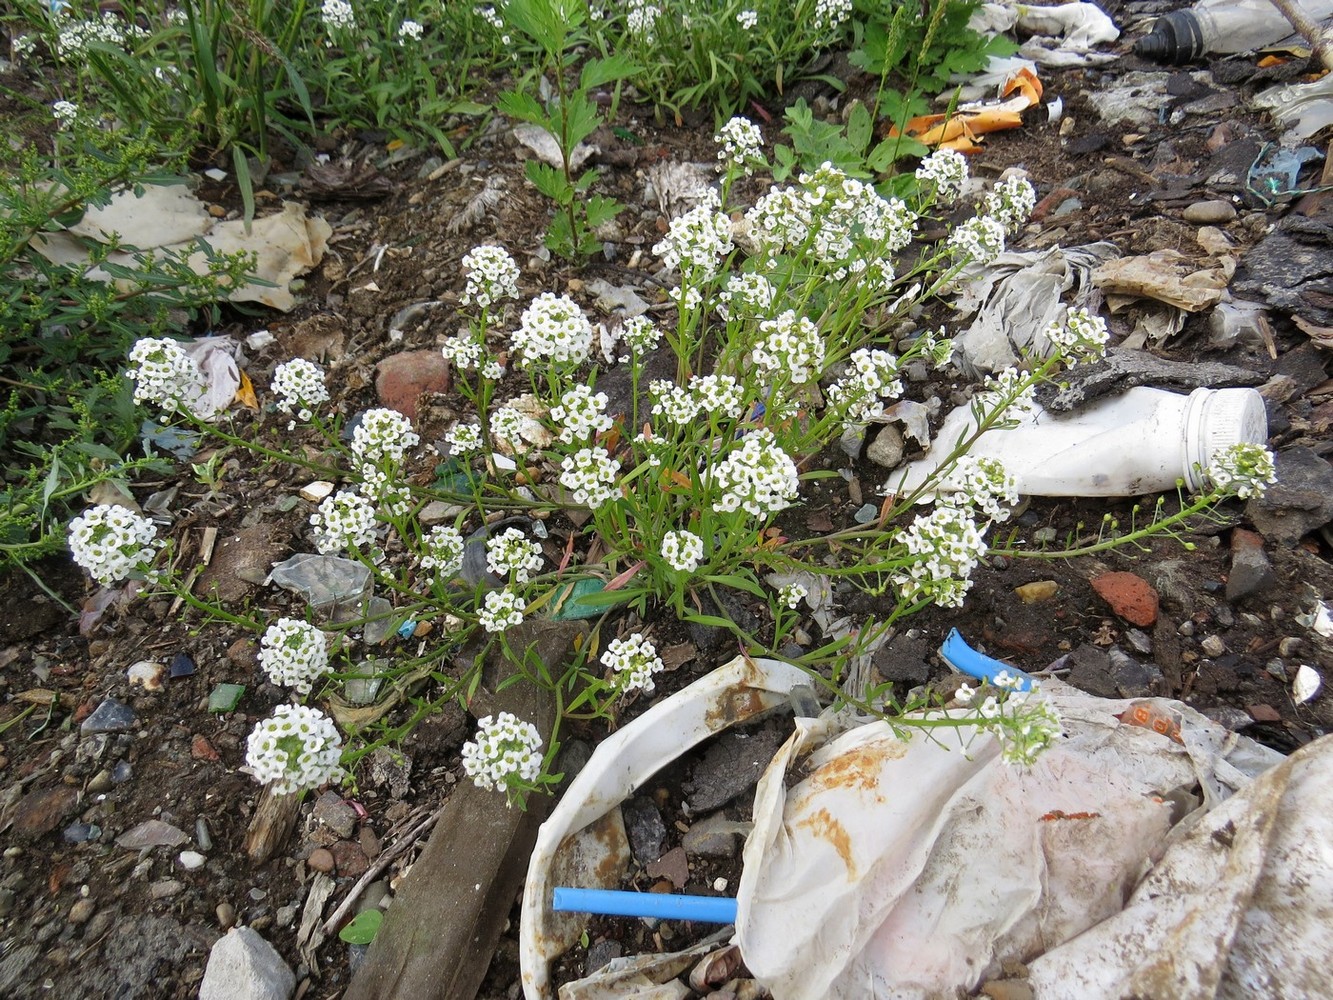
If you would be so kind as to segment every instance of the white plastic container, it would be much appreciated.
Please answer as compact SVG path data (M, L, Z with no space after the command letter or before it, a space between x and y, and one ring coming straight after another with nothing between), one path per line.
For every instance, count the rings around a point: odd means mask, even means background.
M999 459L1017 480L1020 494L1044 496L1130 496L1172 490L1181 478L1192 493L1207 488L1204 472L1215 454L1237 443L1267 443L1267 418L1262 396L1252 388L1196 389L1187 396L1149 387L1136 387L1068 414L1051 413L1036 405L1015 427L989 429L971 447L970 455ZM956 441L975 432L976 425L970 406L961 406L946 417L930 453L891 474L884 490L900 494L915 491L948 455ZM940 480L937 491L945 494L959 487L946 476Z
M1157 18L1150 33L1137 41L1133 51L1141 57L1163 63L1183 64L1197 60L1206 53L1225 54L1249 51L1276 44L1293 36L1293 28L1281 12L1268 0L1203 0L1188 10L1174 11ZM1333 0L1297 0L1297 4L1316 24L1333 16Z

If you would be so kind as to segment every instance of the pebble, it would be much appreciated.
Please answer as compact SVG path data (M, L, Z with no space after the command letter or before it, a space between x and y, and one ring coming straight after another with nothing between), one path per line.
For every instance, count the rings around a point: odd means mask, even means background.
M72 924L81 925L89 921L96 911L96 902L90 898L81 898L74 903L69 912L68 921Z
M112 772L108 769L102 769L94 775L87 785L87 792L94 794L100 794L109 791L113 786L113 779Z
M178 857L178 861L183 868L190 871L195 870L203 866L207 860L205 856L195 851L182 851Z
M1185 221L1197 225L1213 225L1226 223L1235 219L1237 215L1235 207L1228 201L1218 199L1197 202L1186 207L1182 214Z
M321 847L312 851L307 861L308 866L314 871L326 873L331 872L334 867L334 859L332 853L325 848Z
M1201 640L1200 647L1203 653L1210 658L1216 658L1224 654L1226 650L1225 644L1219 636L1215 635L1210 635Z
M866 451L866 458L884 468L896 468L902 461L904 454L904 442L902 434L897 427L889 425L882 428L871 442Z
M297 912L297 907L291 903L278 908L275 915L275 921L278 927L287 927L293 924L295 920Z
M328 828L340 838L347 838L352 836L357 823L357 812L335 792L327 791L316 802L313 812L315 820Z
M209 825L206 819L202 816L197 818L195 826L195 836L198 847L201 852L207 852L211 850L213 846L213 842Z
M149 890L151 898L155 900L170 898L178 894L185 888L184 883L174 879L164 879L150 885Z
M85 734L123 732L133 728L137 722L134 712L126 705L108 696L98 706L82 723L80 729Z
M1300 651L1304 644L1302 639L1298 637L1284 637L1280 642L1278 648L1279 655L1284 658L1290 658Z
M1188 620L1181 623L1177 629L1177 633L1183 637L1191 637L1195 634L1196 628L1195 624Z
M1035 604L1049 600L1055 596L1059 589L1058 582L1051 580L1037 581L1021 585L1015 588L1014 592L1024 604Z
M148 691L162 691L167 674L167 668L165 664L152 661L138 661L129 667L127 671L127 677L131 686L139 685Z
M656 861L661 857L663 840L666 834L666 829L660 812L650 799L641 796L632 799L622 805L622 813L631 850L635 859L643 866Z
M234 906L227 902L221 902L215 909L215 913L219 926L225 930L233 926L236 920L236 912Z
M1134 651L1143 655L1150 655L1152 652L1152 639L1148 634L1138 629L1130 629L1126 631L1125 638L1130 646Z
M0 889L0 919L8 917L13 910L16 898L15 890L9 889Z

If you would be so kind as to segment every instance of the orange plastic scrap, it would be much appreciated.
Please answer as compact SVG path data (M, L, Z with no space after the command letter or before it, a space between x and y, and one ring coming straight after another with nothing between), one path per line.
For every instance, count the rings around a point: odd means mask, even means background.
M1178 714L1161 708L1150 701L1135 701L1117 718L1123 724L1149 729L1178 743L1184 743L1181 734L1181 721Z
M1001 96L1006 98L1017 90L1018 96L999 104L950 115L939 114L918 116L906 121L901 134L918 141L927 146L950 149L964 153L973 153L982 149L978 137L987 133L1022 127L1022 110L1039 104L1043 91L1040 80L1025 66L1005 83ZM896 127L889 130L890 138L900 134Z

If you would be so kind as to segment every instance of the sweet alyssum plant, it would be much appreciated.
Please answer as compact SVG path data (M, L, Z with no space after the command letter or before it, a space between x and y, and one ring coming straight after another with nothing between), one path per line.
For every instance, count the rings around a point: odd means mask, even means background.
M450 696L467 697L479 681L481 656L458 676L445 672L446 654L471 642L502 649L520 675L553 690L560 718L602 715L631 691L650 691L662 659L643 628L602 643L599 626L570 664L535 664L507 643L510 630L538 612L622 606L649 621L650 609L733 631L744 650L771 654L786 642L812 581L838 576L884 599L885 614L796 658L836 698L910 726L962 725L957 716L942 718L838 686L849 657L928 604L962 605L988 533L1018 497L1001 464L968 457L970 443L1028 403L1035 384L1102 351L1106 326L1094 316L1075 311L1048 330L1051 354L990 378L973 396L977 432L955 443L938 474L964 486L918 512L935 478L910 495L888 496L874 521L804 538L785 512L800 502L807 483L828 475L820 456L849 426L872 420L904 393L908 365L948 365L952 346L943 331L926 331L897 346L887 337L911 306L949 286L965 263L993 260L1033 206L1033 189L1023 181L1006 181L937 245L916 239L919 220L953 203L967 169L958 154L934 153L916 173L921 192L911 205L827 166L775 187L742 212L721 200L758 155L753 129L734 121L720 132L724 192L675 219L655 251L675 276L673 320L660 327L640 316L601 338L578 302L544 291L511 320L519 270L502 247L479 247L465 258L467 329L442 345L474 410L443 436L440 475L429 488L413 485L427 456L409 420L390 409L367 410L345 444L340 419L323 414L328 394L318 367L300 358L278 366L271 385L280 421L306 422L342 460L314 469L343 483L311 516L310 545L322 553L348 554L368 565L397 622L432 622L441 642L395 669L429 669ZM550 781L559 728L544 737L521 719L486 718L463 754L469 775L518 801ZM122 513L97 509L71 527L74 556L102 583L138 574L206 609L167 574L155 574L161 543ZM269 774L280 753L292 786L334 777L333 736L310 713L271 721L250 748L255 773ZM962 721L1000 733L1010 760L1027 762L1058 734L1058 722L1041 701L992 684ZM135 348L136 395L187 421L198 380L174 342L159 339ZM309 630L280 622L264 634L264 668L300 693L324 661ZM1272 480L1272 460L1265 450L1243 446L1216 458L1211 490L1197 501L1196 513ZM718 612L727 587L767 602L772 621L749 631ZM275 460L311 467L311 462L280 443L242 439L220 423L193 421L210 434ZM558 561L541 544L559 511L582 512ZM617 407L597 388L598 374L627 367L628 397ZM454 505L453 522L424 526L418 517L432 499ZM349 654L351 623L320 623ZM665 354L672 377L647 378L649 357Z

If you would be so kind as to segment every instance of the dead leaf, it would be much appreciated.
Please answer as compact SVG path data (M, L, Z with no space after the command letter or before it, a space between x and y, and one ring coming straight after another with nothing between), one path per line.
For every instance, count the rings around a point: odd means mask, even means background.
M239 385L236 392L236 401L248 408L258 411L259 407L255 391L252 383L246 372L242 371L239 374Z

